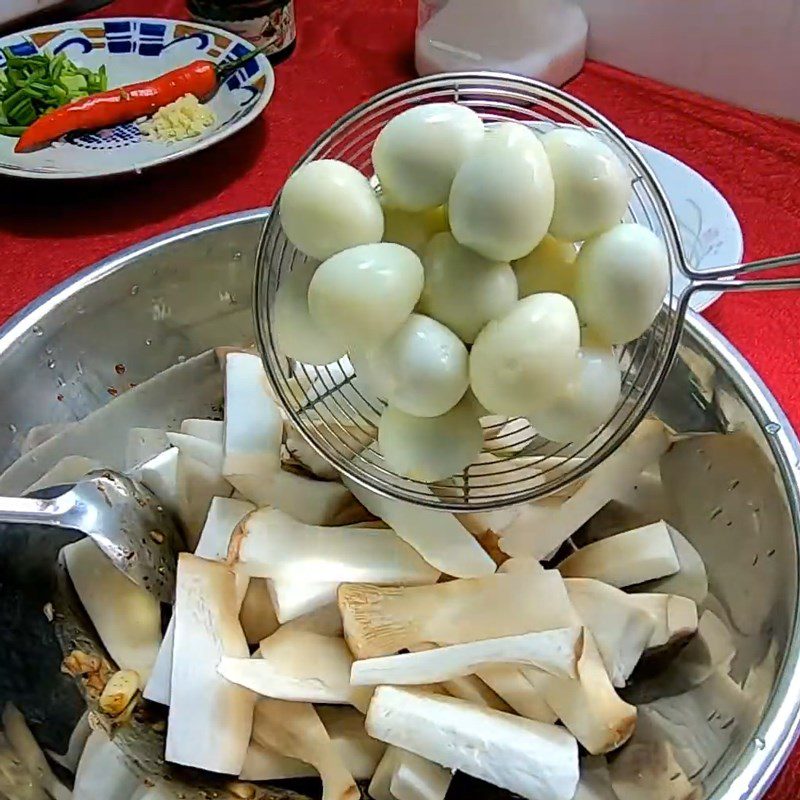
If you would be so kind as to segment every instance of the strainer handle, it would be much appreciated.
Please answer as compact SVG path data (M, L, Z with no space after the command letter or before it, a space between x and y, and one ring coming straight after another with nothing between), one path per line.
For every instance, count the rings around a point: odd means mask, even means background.
M744 279L740 277L766 270L795 266L800 267L800 252L716 269L700 271L686 267L686 273L692 279L684 293L690 295L697 291L710 290L723 292L734 291L763 291L793 289L800 289L800 277L760 279Z

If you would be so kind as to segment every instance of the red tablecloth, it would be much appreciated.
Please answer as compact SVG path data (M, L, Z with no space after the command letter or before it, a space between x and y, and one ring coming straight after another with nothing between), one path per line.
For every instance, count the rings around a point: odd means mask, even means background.
M195 157L136 177L99 184L0 183L0 319L4 319L49 287L104 256L166 230L225 213L269 204L288 170L316 136L346 110L381 89L413 76L412 45L416 0L297 0L299 33L297 52L277 69L276 93L264 116L237 136ZM615 121L626 133L671 153L701 172L728 197L743 226L748 259L800 250L800 126L760 116L600 65L591 63L568 88ZM706 313L709 320L721 329L755 366L796 425L800 424L800 336L797 331L797 297L791 293L760 293L724 297ZM184 0L117 0L99 13L185 16ZM799 752L770 794L771 800L792 800L800 795L800 756Z

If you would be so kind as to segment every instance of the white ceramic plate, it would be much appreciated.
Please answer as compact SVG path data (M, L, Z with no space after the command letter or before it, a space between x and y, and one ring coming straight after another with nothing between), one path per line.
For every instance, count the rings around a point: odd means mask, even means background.
M174 143L155 142L145 139L134 122L98 131L65 137L52 145L34 152L17 154L12 151L17 139L0 135L0 173L17 177L45 179L85 178L135 172L182 157L206 148L231 135L255 119L268 103L274 88L274 74L266 57L260 55L245 64L222 84L207 104L216 117L215 123L199 136ZM250 43L232 33L201 24L153 18L121 17L117 18L80 20L40 27L0 38L0 47L9 47L19 56L43 51L52 54L63 52L78 66L97 70L102 64L107 67L109 88L154 78L197 59L204 59L220 64L240 57L254 48ZM0 69L6 60L0 54Z
M655 173L669 200L677 221L686 255L690 265L698 270L706 270L740 263L743 253L743 240L741 227L736 216L728 202L712 184L693 169L672 156L647 144L633 140ZM720 296L719 292L696 293L691 299L690 305L696 312L708 307ZM679 294L687 284L687 279L677 272L674 278L675 292Z

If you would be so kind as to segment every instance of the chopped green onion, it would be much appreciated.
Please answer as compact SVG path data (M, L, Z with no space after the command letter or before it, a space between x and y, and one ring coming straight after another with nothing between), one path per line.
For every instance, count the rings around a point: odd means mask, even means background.
M22 135L26 129L26 126L16 126L0 124L0 135L12 136L13 137L18 137Z
M54 56L44 53L27 56L17 56L7 48L0 48L6 60L5 70L0 70L0 134L12 136L21 134L24 129L42 115L75 99L106 90L107 86L107 73L104 64L96 71L75 65L64 53Z

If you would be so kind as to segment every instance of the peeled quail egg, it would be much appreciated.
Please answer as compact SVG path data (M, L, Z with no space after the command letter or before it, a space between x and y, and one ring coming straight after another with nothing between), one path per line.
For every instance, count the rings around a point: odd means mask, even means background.
M279 206L281 225L289 241L303 253L322 261L341 251L358 245L379 242L384 234L383 213L378 199L366 178L352 166L335 160L319 160L307 163L296 170L286 182L280 196Z
M558 442L575 442L586 437L610 418L619 400L621 383L620 370L616 357L610 348L583 348L579 349L576 375L568 383L564 392L550 405L532 414L528 418L537 432L546 438Z
M434 235L448 229L446 211L443 206L419 212L411 212L389 207L384 204L385 227L383 241L400 244L412 250L421 258L426 245Z
M555 292L571 297L574 293L576 274L575 262L577 254L576 248L572 243L562 242L548 234L532 252L513 264L519 288L520 298L541 292Z
M424 252L423 263L425 274L425 283L420 303L420 309L445 325L467 343L472 343L480 331L489 320L501 317L516 303L518 296L517 283L514 272L508 262L489 260L459 244L450 233L440 233L433 237Z
M410 415L390 406L385 409L379 424L378 441L381 452L389 468L411 479L429 482L439 481L459 473L476 459L483 445L483 438L481 426L470 404L462 400L455 408L440 416L423 418Z
M339 343L356 350L370 348L392 335L406 320L413 310L422 292L424 276L421 260L409 249L393 243L377 243L350 248L329 258L318 267L309 286L308 303L311 316L319 327Z
M583 244L577 259L576 303L581 321L591 329L593 335L610 344L621 344L637 338L652 324L660 309L669 285L670 269L667 252L661 240L649 229L634 223L620 224Z
M580 338L578 317L570 298L554 293L540 293L521 300L501 319L489 322L476 339L470 354L470 377L472 389L479 402L493 413L514 416L526 416L547 405L562 391L574 374Z
M452 181L460 165L484 136L483 122L477 114L467 107L453 103L434 103L408 109L390 120L377 137L372 150L372 162L384 193L392 206L409 211L418 211L442 205L446 202Z
M490 260L507 262L525 256L538 245L547 232L553 213L554 192L552 175L548 163L524 149L486 148L465 161L457 173L451 188L448 209L451 231L458 242Z
M539 136L527 125L515 122L505 122L488 126L484 137L475 154L498 150L513 151L547 164L547 156Z
M549 159L555 184L555 205L549 231L557 238L572 242L585 240L619 223L625 212L632 193L631 180L622 163L610 147L587 131L577 128L563 127L543 135L542 143Z
M317 261L308 261L296 265L290 272L282 278L276 294L273 315L275 333L280 350L287 356L306 363L320 365L335 361L345 353L343 347L332 340L316 323L311 317L308 306L308 288L318 266Z
M390 405L406 413L421 417L439 416L455 406L462 398L469 385L468 354L465 346L453 332L436 320L420 314L412 314L397 332L367 356L369 375L381 377L377 379L384 396Z

